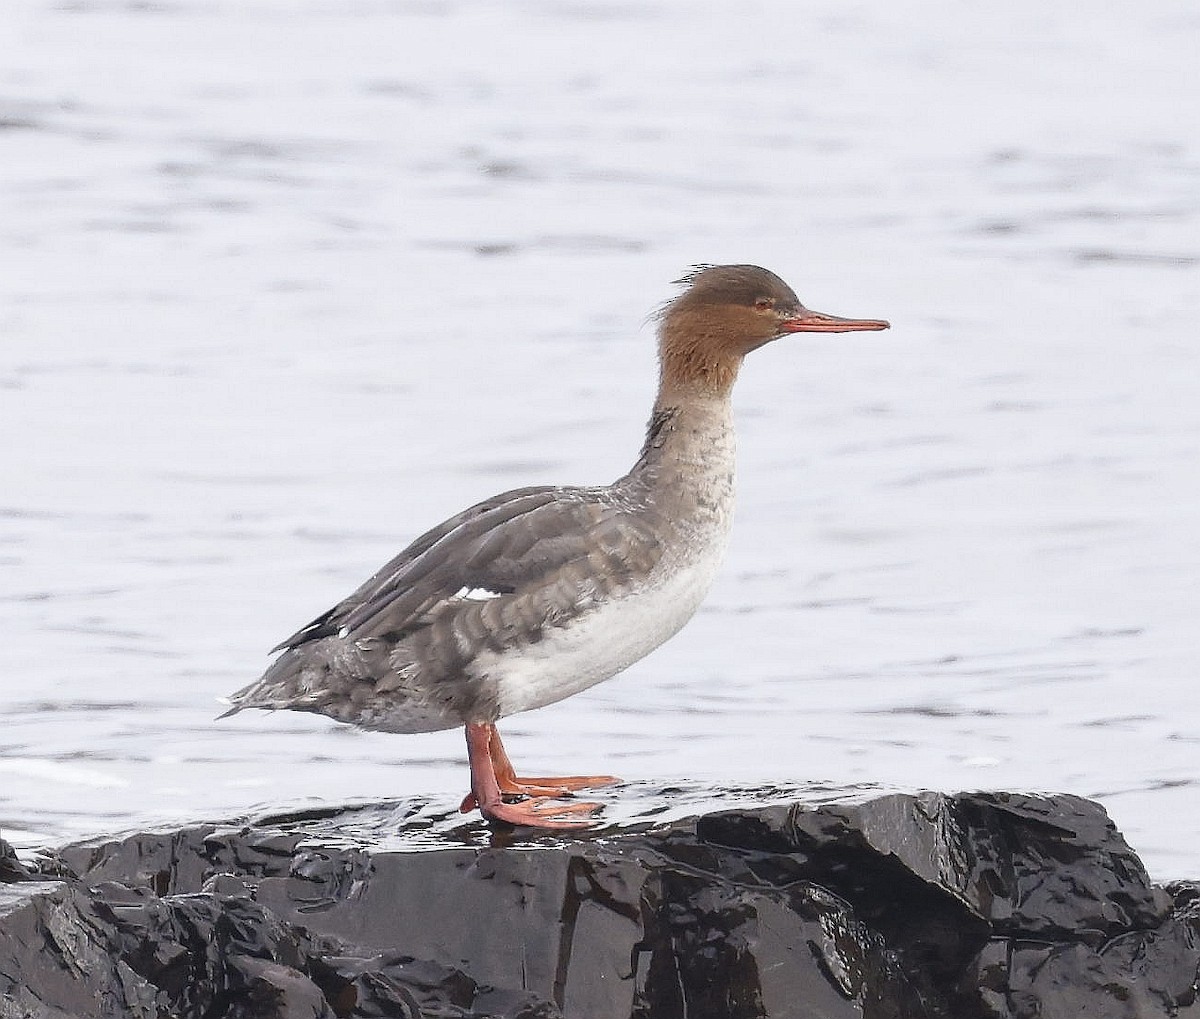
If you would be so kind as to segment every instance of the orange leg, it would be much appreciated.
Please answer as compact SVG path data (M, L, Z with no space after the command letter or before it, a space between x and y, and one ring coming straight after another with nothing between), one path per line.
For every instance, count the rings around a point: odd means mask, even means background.
M466 730L472 789L459 808L465 813L478 806L485 818L521 825L551 829L591 827L594 821L578 815L593 814L601 805L589 802L558 802L557 797L572 796L572 790L616 783L617 779L610 776L575 776L559 778L518 778L494 725L487 723L467 723ZM505 795L528 797L520 802L509 803L504 800Z

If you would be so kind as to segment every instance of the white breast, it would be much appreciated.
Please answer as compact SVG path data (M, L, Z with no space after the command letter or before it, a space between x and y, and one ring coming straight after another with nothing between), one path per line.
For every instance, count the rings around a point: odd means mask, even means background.
M725 534L710 536L701 553L688 563L665 567L644 586L603 603L566 626L547 630L542 640L516 651L480 655L471 670L490 677L498 686L502 717L556 702L612 677L646 655L679 631L695 612L712 583L724 554Z

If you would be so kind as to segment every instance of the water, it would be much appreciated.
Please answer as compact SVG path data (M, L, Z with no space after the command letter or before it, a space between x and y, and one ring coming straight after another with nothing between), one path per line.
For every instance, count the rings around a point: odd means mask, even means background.
M1117 3L1078 12L1036 3L966 4L438 2L8 0L0 40L0 617L0 829L23 847L132 825L363 798L421 796L451 804L466 788L461 733L406 737L356 732L316 717L248 713L215 724L215 699L258 676L271 645L336 601L422 529L482 496L527 483L611 481L635 457L654 387L651 312L691 262L751 261L779 271L812 308L892 319L891 333L791 338L752 356L738 388L741 506L728 565L700 616L675 641L610 684L506 724L508 747L531 771L611 771L637 781L781 782L1068 791L1100 798L1157 877L1200 876L1200 540L1200 146L1200 17L1190 0Z

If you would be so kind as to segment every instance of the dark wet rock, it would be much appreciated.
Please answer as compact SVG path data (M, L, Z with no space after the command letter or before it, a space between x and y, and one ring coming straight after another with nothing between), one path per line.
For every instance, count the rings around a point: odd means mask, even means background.
M426 804L403 803L320 810L94 841L45 854L29 879L0 887L0 1019L22 1016L343 1017L351 1016L675 1019L763 1017L1005 1019L1072 1017L1200 1017L1195 991L1200 955L1200 885L1156 887L1099 805L1074 797L1006 794L910 795L816 789L727 791L729 809L713 810L713 790L623 788L619 821L582 837L520 837ZM682 816L703 800L705 813Z
M0 837L0 883L10 883L25 880L29 880L31 876L27 868L21 863L11 845Z

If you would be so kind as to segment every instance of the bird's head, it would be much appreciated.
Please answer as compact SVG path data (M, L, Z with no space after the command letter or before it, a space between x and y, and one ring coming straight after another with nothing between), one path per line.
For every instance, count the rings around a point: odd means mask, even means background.
M716 392L728 392L743 358L752 351L787 334L802 332L841 332L888 329L890 324L884 320L842 318L806 309L788 284L774 273L754 265L698 265L677 282L686 289L662 308L659 336L664 383L698 386Z

